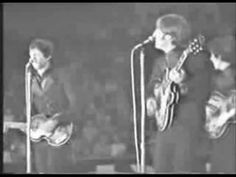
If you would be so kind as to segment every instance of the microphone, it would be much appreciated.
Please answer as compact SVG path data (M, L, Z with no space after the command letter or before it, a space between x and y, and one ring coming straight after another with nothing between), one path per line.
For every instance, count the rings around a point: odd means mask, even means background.
M133 47L132 51L134 51L139 48L141 47L145 47L144 46L155 41L156 33L156 31L153 31L155 32L144 41L141 43L140 43Z
M153 33L153 34L146 39L146 40L141 43L140 43L134 47L134 50L138 48L143 47L148 44L154 42L155 38L155 33Z
M33 69L32 62L33 64L33 59L31 57L28 62L26 64L27 71L29 72Z
M154 35L150 36L149 35L148 39L147 39L141 43L142 46L146 45L152 42L154 42L155 37L154 36Z

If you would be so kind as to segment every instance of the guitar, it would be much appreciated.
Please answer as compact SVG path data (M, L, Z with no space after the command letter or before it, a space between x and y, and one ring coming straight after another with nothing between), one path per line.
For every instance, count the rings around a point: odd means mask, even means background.
M158 130L162 132L163 131L168 127L172 125L174 114L175 105L179 102L180 94L180 92L177 84L169 79L170 68L166 68L164 77L163 77L160 85L156 88L154 88L157 92L153 98L148 98L148 100L155 100L156 104L151 103L155 105L156 109L153 115L155 116L157 124ZM200 35L198 35L189 45L183 52L174 68L171 68L177 71L179 71L186 60L189 54L191 53L196 56L199 52L203 50L203 45L205 41L205 40L204 36Z
M209 133L209 137L212 139L216 139L222 136L230 123L236 123L236 117L235 119L236 110L235 105L236 107L236 90L234 90L227 96L226 96L221 93L217 91L214 91L208 102L207 101L205 112L206 110L206 121L205 128L208 133Z
M43 114L38 114L34 116L33 116L31 121L30 134L31 141L35 142L35 143L39 142L43 140L46 140L49 145L56 147L63 145L68 142L72 134L73 128L73 124L71 123L64 125L60 125L57 119L57 117L61 115L60 114L56 114L49 118L48 118ZM26 123L20 122L4 122L4 129L10 128L14 129L18 129L26 133L27 129L27 127Z

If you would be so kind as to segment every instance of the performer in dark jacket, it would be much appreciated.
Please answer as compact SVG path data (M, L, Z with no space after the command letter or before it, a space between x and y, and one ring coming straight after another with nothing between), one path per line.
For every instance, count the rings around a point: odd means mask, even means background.
M205 165L207 158L208 139L204 130L205 112L205 103L209 97L211 89L211 79L213 70L213 66L209 58L210 54L207 50L203 50L196 55L190 54L180 71L175 70L171 70L169 76L170 80L174 81L179 86L181 95L179 103L175 106L173 123L171 127L162 132L157 131L155 141L152 153L153 161L153 167L157 173L166 173L173 172L177 173L188 172L205 172ZM148 84L148 94L153 93L161 84L165 67L173 68L176 64L181 54L188 46L187 40L189 42L191 33L188 23L184 17L176 14L167 14L157 19L156 25L156 29L154 33L155 39L155 48L162 50L163 54L158 57L154 66L151 78ZM151 115L155 109L152 104L151 105L147 99L147 114Z
M72 122L75 117L73 115L69 110L70 106L70 103L63 84L58 77L58 72L53 66L52 58L53 50L53 45L51 41L44 39L36 39L31 42L29 49L30 61L32 64L31 70L32 74L32 115L41 114L45 115L45 117L49 118L58 113L61 115L56 118L60 124ZM37 143L33 143L33 149L35 162L34 162L36 173L56 173L65 172L65 168L64 164L69 164L66 155L69 151L69 142L59 147L53 147L48 145L47 142L42 140L42 141ZM52 121L48 121L43 127L49 131L56 125Z

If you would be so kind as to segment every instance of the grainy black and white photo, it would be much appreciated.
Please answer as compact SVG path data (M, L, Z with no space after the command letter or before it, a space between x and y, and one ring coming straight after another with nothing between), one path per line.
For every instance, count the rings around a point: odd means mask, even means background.
M236 35L235 18L236 3L137 3L133 2L125 3L118 2L108 3L85 3L3 3L3 42L3 120L3 144L2 149L3 159L2 168L4 174L166 174L236 174L236 78L235 39Z

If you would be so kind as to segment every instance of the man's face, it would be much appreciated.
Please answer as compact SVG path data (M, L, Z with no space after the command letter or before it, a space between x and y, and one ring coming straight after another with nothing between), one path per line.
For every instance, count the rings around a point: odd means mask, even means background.
M155 39L155 48L159 49L164 50L168 48L172 45L172 39L171 35L163 33L160 29L157 28L154 33Z
M29 53L30 57L33 62L32 63L33 67L37 70L41 69L45 66L48 61L48 59L44 57L43 53L38 49L36 48L32 48L34 49L30 49Z

